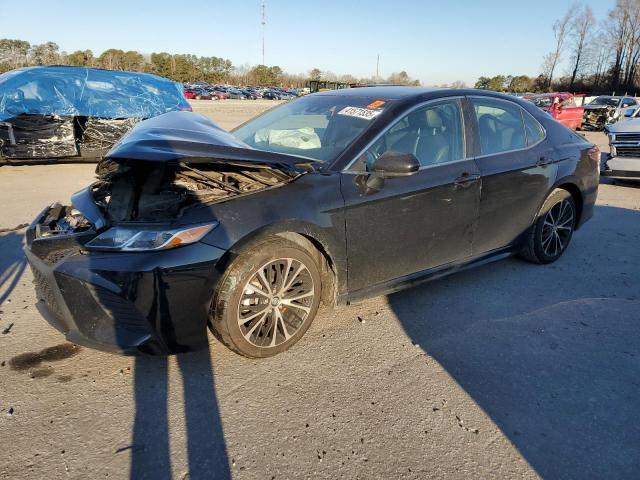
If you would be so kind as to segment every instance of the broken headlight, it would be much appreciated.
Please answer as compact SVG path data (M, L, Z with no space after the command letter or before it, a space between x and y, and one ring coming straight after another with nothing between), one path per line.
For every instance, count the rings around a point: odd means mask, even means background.
M85 244L86 248L104 250L133 251L155 251L168 249L197 242L219 224L215 222L208 224L166 230L134 228L126 227L112 227Z

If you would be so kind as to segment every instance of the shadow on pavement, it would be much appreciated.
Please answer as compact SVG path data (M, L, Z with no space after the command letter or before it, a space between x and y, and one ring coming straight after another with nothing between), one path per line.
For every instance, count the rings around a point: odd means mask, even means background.
M639 280L640 249L632 247L640 242L640 211L597 206L596 216L578 232L565 256L553 265L539 266L512 259L456 275L390 296L389 303L409 337L427 353L436 359L503 432L524 458L544 478L633 478L640 469L640 390L640 295Z
M187 447L189 479L231 479L229 464L216 396L209 349L192 353L180 354L176 357L182 380L184 409L186 421ZM143 356L135 358L134 376L135 418L133 428L130 478L170 479L179 477L181 472L172 472L171 451L169 443L169 423L170 413L167 406L169 389L168 368L168 357L152 357Z
M8 298L20 280L26 267L26 259L22 250L24 237L22 232L14 231L0 235L0 306Z

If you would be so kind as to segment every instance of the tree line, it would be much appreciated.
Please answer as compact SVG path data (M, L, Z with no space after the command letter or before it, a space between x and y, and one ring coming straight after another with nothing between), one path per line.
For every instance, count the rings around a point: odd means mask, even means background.
M498 75L494 77L480 77L474 87L499 91L518 92L532 92L565 91L592 94L611 93L635 95L640 92L640 0L616 0L614 7L608 12L605 18L597 19L589 6L579 2L574 3L565 14L554 22L552 30L554 37L553 49L544 56L539 75L535 77Z
M211 83L226 83L240 85L304 87L310 79L337 81L348 83L379 83L383 82L407 84L420 84L404 71L394 73L386 79L378 78L357 78L351 75L337 75L329 71L324 71L314 68L307 74L292 74L285 72L280 66L252 65L244 65L234 66L230 60L214 56L209 57L186 54L153 53L146 55L133 50L109 49L97 56L90 50L79 50L69 53L60 50L59 46L54 42L32 45L28 41L12 39L0 39L0 73L17 68L29 66L60 65L95 67L113 70L137 71L156 74L180 82L193 83L203 81Z

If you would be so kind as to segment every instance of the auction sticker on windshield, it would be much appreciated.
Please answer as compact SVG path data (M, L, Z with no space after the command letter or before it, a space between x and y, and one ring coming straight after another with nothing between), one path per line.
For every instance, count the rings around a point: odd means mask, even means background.
M382 100L377 100L367 105L368 110L369 109L378 109L383 106L386 102Z
M365 108L347 106L338 112L339 116L340 115L350 116L360 118L367 120L372 120L382 112L381 108L377 110L372 110Z

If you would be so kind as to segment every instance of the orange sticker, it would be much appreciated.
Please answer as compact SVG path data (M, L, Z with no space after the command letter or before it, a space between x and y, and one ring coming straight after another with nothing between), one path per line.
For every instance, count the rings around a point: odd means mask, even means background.
M377 100L367 105L368 110L369 109L377 109L381 107L385 104L385 101L379 100Z

